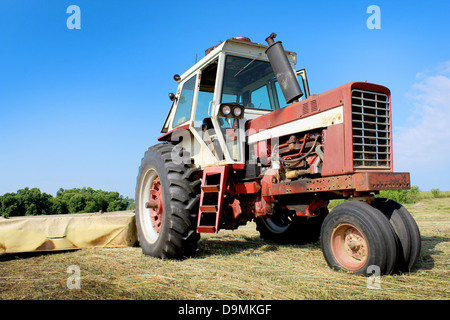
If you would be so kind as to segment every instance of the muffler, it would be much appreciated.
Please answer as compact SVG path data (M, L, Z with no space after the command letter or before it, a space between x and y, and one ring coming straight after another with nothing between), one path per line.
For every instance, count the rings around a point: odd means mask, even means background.
M282 91L287 104L299 101L299 100L303 95L303 93L298 82L298 79L289 62L286 54L283 48L281 41L274 42L274 39L277 35L273 32L269 37L264 40L269 44L269 48L265 51L268 57L273 70L277 78L279 84Z

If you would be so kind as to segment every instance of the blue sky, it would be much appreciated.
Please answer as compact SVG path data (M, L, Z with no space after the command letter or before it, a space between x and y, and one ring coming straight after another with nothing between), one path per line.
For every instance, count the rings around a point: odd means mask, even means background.
M204 50L233 36L246 36L261 44L272 31L277 33L285 48L298 53L298 69L306 68L312 93L319 93L350 81L369 81L390 87L392 94L394 141L394 170L411 172L412 183L424 190L435 188L450 190L450 130L448 125L450 81L449 1L242 1L232 0L228 1L78 0L0 0L0 194L26 187L35 187L54 195L59 188L91 187L120 193L133 198L138 167L145 150L155 143L170 106L167 94L176 90L173 74L181 74L204 55ZM366 25L368 7L373 4L381 8L381 30L369 30ZM70 16L65 9L73 4L81 8L81 30L69 30L65 23Z

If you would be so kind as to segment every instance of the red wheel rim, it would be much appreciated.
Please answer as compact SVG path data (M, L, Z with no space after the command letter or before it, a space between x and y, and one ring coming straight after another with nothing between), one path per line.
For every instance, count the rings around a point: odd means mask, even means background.
M337 261L344 268L351 271L355 271L361 269L366 263L368 259L368 245L364 235L358 228L350 224L341 224L334 229L331 238L331 248L334 256Z
M156 208L150 208L150 214L153 225L154 228L157 233L160 233L162 222L163 209L162 202L162 192L161 185L159 177L155 177L153 181L152 180L152 184L150 192L150 203L155 203L157 204Z

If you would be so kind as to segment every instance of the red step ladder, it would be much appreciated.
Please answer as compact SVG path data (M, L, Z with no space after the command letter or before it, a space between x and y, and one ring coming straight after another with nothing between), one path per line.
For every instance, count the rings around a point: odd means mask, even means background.
M222 211L223 203L227 180L228 166L220 166L216 167L208 167L204 168L203 173L201 189L200 201L198 217L197 228L197 233L215 233L219 231L220 216Z

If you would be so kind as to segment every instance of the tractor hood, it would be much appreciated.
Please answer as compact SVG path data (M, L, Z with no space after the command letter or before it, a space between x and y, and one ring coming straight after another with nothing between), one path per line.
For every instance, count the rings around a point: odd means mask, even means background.
M316 94L312 95L306 99L292 104L259 117L248 122L246 128L249 137L265 130L289 123L296 120L314 115L340 106L347 105L351 106L351 91L354 89L359 89L376 92L380 92L390 96L390 90L383 86L365 82L350 82L320 94ZM348 108L348 112L351 112L351 108Z

